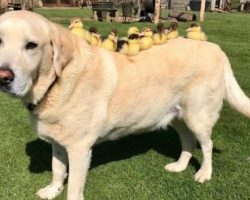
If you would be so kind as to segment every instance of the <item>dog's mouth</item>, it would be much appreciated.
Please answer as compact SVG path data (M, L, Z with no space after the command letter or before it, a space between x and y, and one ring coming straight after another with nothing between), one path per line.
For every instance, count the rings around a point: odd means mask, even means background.
M1 85L1 82L0 85L0 91L8 93L12 93L10 92L11 88L10 86Z
M9 95L16 97L17 96L13 90L12 89L12 84L8 85L1 85L1 82L0 85L0 92L3 92L8 94Z
M0 91L7 92L7 93L11 93L11 90L15 75L14 74L12 70L8 68L0 68Z

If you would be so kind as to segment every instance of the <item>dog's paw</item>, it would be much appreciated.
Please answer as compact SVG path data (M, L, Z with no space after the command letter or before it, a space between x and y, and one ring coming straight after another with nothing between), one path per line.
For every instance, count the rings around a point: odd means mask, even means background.
M50 200L54 198L62 192L63 188L63 186L57 186L50 185L46 186L46 187L39 190L36 194L42 199L46 199Z
M209 170L201 169L195 174L195 181L202 183L204 183L206 181L211 179L211 176L212 174Z
M165 167L165 171L166 170L170 172L180 172L186 169L186 165L183 164L178 162L174 162L169 164L168 163Z

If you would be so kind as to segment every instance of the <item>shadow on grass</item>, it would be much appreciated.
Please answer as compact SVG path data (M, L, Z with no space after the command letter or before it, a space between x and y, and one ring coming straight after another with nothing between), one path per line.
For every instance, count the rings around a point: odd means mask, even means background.
M97 145L93 148L93 152L91 164L90 168L94 168L101 165L111 162L116 161L127 159L137 155L142 154L152 149L165 156L177 160L181 152L181 147L179 139L177 134L173 128L169 128L168 131L157 131L149 133L138 135L133 135L114 141L108 141ZM51 145L39 139L26 143L26 154L30 157L30 161L29 170L34 173L41 173L45 171L51 171ZM197 159L192 158L190 163L197 170L199 169L200 165ZM220 150L214 148L213 152L220 153Z

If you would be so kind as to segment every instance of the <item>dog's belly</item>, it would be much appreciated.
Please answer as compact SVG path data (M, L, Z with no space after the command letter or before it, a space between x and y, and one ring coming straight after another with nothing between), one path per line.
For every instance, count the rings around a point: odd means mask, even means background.
M121 126L117 126L112 129L105 137L99 139L98 142L101 142L107 140L114 140L121 137L132 134L140 134L155 130L161 128L166 129L169 123L176 117L181 118L182 113L182 109L180 105L176 105L172 107L163 115L159 116L155 118L154 119L145 117L143 120L134 121L134 123L128 124Z

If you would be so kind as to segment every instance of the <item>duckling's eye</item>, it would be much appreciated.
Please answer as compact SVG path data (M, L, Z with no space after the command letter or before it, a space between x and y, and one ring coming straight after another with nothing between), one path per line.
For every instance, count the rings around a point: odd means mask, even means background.
M37 43L33 42L28 42L25 46L26 51L27 50L31 50L35 49L38 45Z

